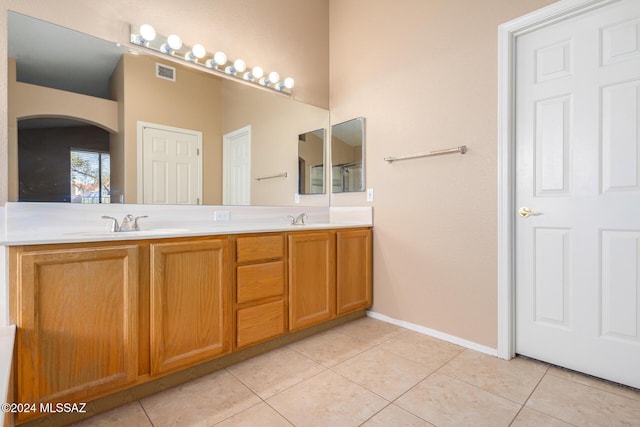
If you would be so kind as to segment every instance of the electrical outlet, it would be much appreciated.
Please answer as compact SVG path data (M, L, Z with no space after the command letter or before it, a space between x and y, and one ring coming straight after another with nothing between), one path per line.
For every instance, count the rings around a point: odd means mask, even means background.
M372 188L368 188L366 192L366 197L368 202L373 202L374 200L374 189Z
M297 204L301 203L300 202L300 195L297 193L296 193L294 198L294 202Z
M228 211L214 211L214 221L229 221L230 219L230 212Z

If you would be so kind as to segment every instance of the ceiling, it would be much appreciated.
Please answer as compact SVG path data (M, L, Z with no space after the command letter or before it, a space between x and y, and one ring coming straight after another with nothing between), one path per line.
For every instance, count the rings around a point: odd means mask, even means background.
M34 84L97 97L109 99L109 79L125 50L122 46L40 20L13 12L8 13L8 55L17 59L17 81Z

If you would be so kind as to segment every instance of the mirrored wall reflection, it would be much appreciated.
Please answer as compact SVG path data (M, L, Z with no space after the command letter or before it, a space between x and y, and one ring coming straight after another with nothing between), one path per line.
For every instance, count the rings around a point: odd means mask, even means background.
M364 191L365 185L364 151L365 147L365 119L361 117L331 126L331 133L332 193L353 192L357 192Z
M234 190L238 183L225 177L224 137L246 127L251 126L249 147L242 159L248 177L244 182L248 195L248 205L291 206L298 191L298 136L304 132L329 127L329 111L296 101L291 97L250 86L199 69L182 62L131 51L123 46L24 15L8 11L8 88L9 156L7 172L10 201L144 203L180 203L222 205L224 190ZM196 149L201 175L189 181L188 194L201 194L196 198L173 198L171 194L160 201L148 198L144 190L154 158L145 154L146 136L138 131L141 123L177 133L201 134L202 149ZM109 186L99 183L90 185L71 184L71 148L107 153L110 161ZM82 143L61 134L67 132L79 133L85 128L93 131ZM256 178L285 172L287 177L264 181ZM52 139L69 141L63 148L48 144ZM315 197L314 204L329 205L328 195L323 199ZM176 161L168 164L166 170L173 171ZM167 78L166 69L173 70L172 78ZM178 183L170 189L186 188ZM311 165L327 164L326 159Z
M317 130L300 134L298 140L298 194L325 194L325 170L324 166L326 130L323 128Z

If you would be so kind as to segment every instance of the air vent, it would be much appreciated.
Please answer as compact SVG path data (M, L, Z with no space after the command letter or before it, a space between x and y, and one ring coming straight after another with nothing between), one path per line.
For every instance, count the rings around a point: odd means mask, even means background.
M158 63L156 63L156 77L168 80L175 82L176 80L176 69L173 67Z

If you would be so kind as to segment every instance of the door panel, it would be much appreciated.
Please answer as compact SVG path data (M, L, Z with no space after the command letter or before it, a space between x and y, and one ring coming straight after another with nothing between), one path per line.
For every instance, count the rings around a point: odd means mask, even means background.
M142 151L143 161L143 203L160 204L199 204L201 199L201 173L200 140L196 132L190 133L150 127L145 126L143 130L143 147Z
M623 0L518 37L516 59L516 208L525 207L538 214L518 218L516 222L516 352L525 355L636 387L640 387L640 231L640 107L640 55L638 50L640 30L640 8L636 0Z
M251 127L248 126L224 135L223 140L223 205L249 205L251 201Z

